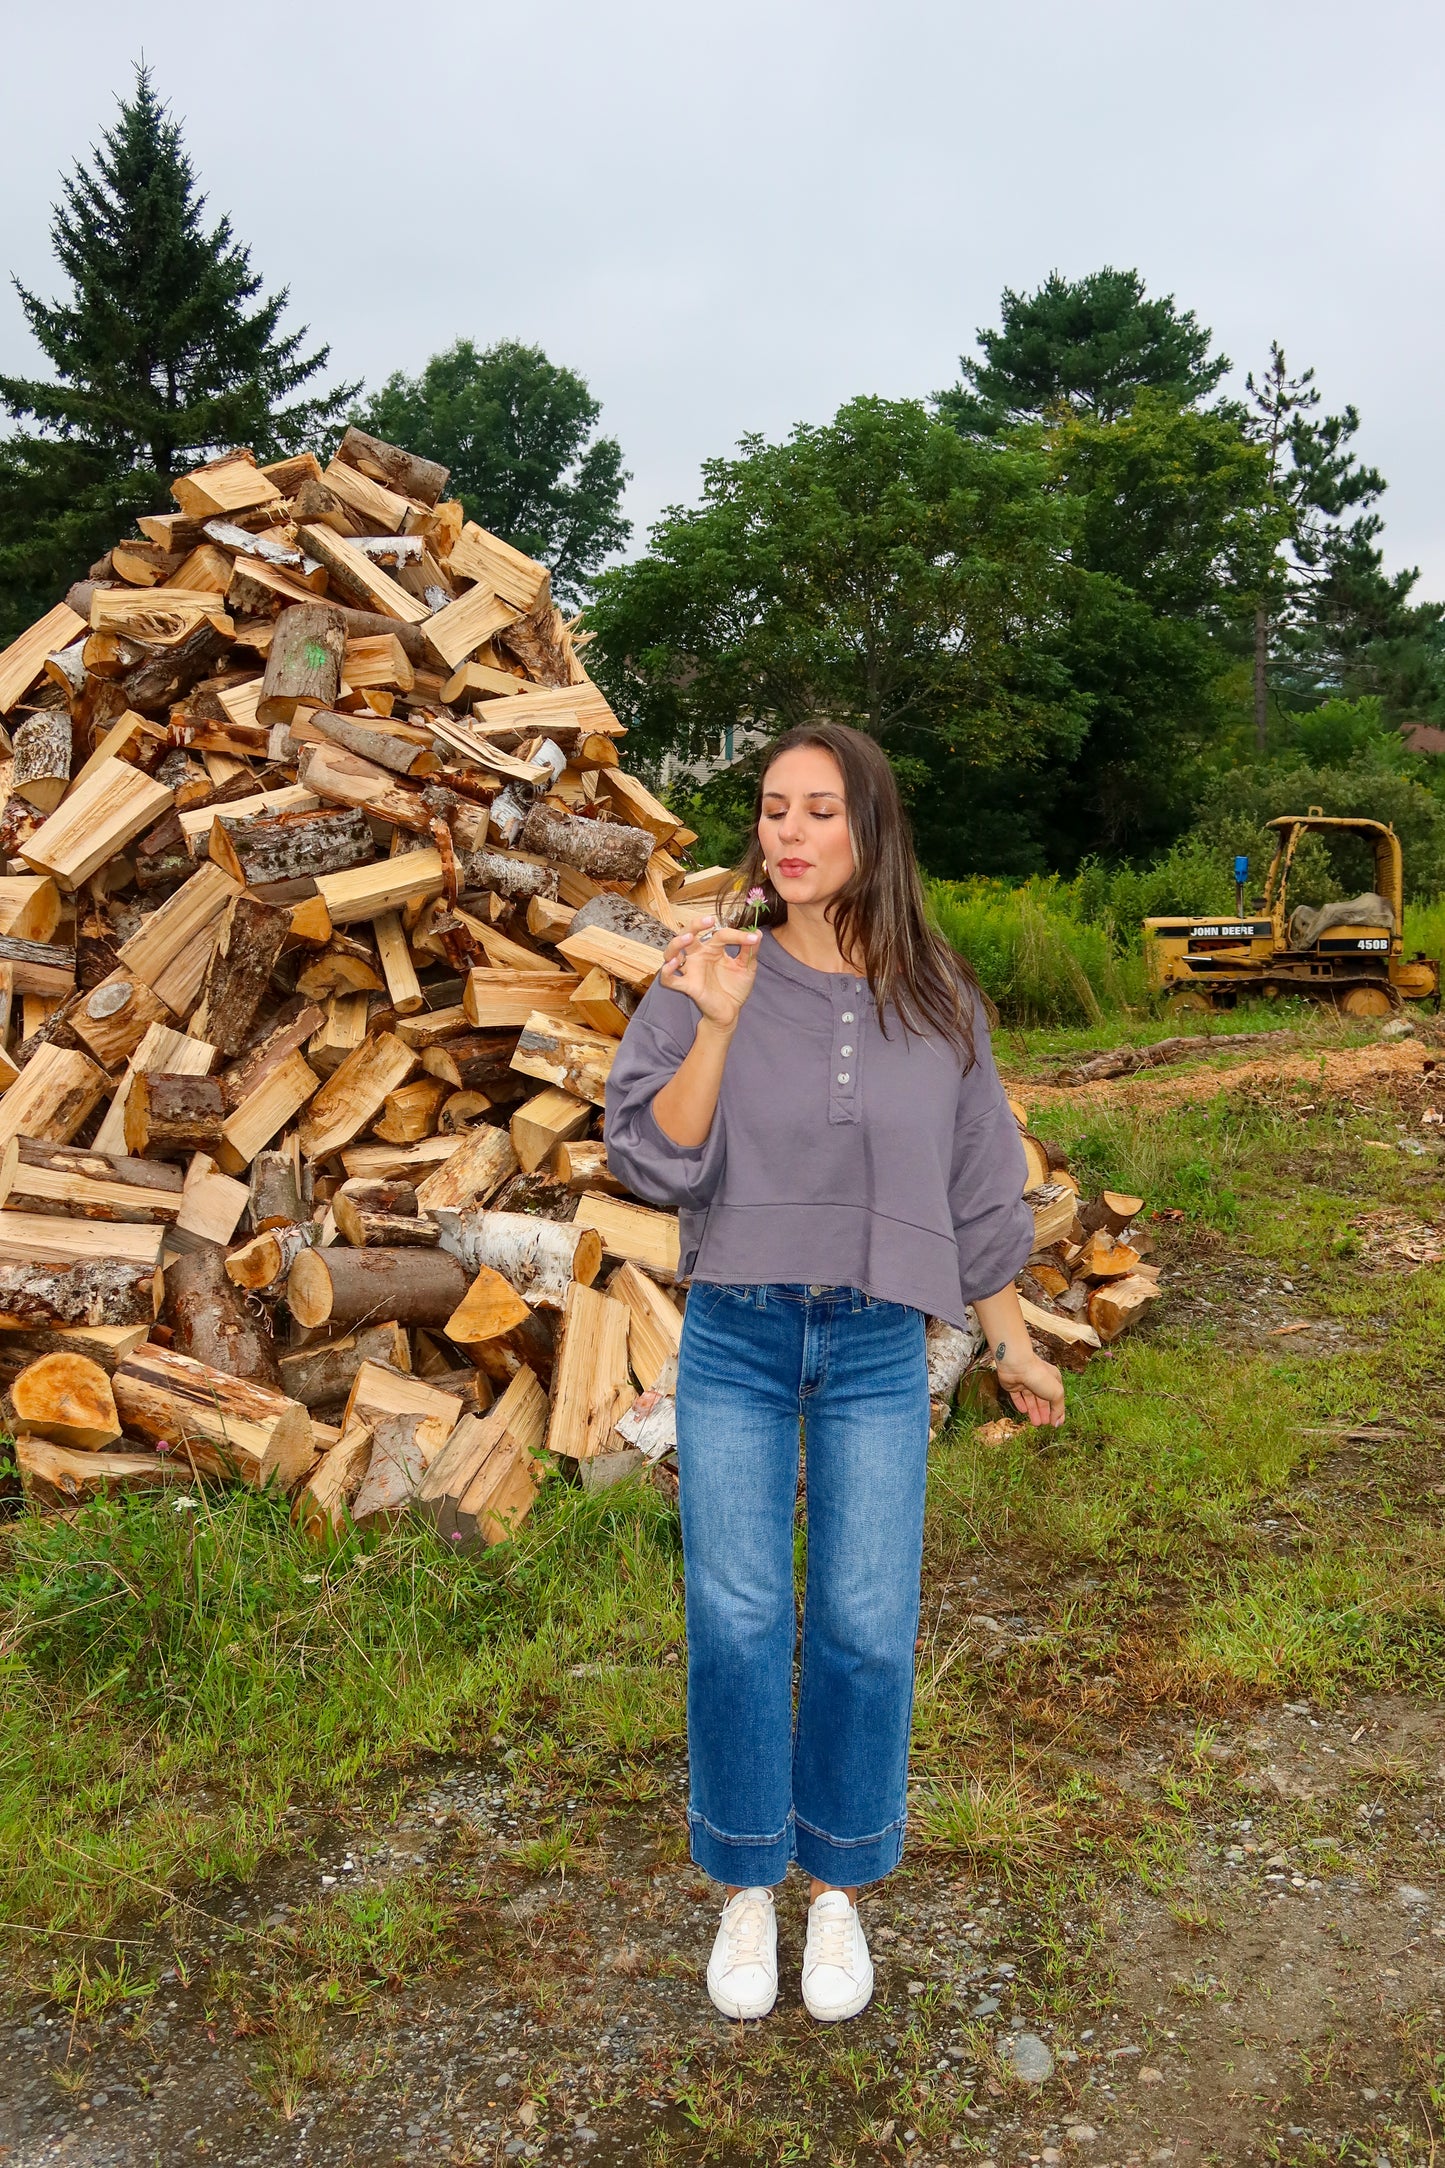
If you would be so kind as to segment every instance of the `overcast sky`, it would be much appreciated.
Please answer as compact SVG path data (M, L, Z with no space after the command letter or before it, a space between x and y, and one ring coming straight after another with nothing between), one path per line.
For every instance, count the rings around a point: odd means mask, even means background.
M926 395L951 381L977 326L996 321L999 291L1114 263L1195 309L1243 374L1280 338L1292 367L1314 364L1327 404L1359 406L1362 453L1385 470L1388 563L1421 565L1421 593L1445 599L1445 433L1441 426L1445 16L1426 0L809 0L553 0L401 0L209 9L161 0L48 7L8 0L0 81L0 215L4 264L46 296L57 289L47 230L59 172L97 139L143 45L211 197L345 374L375 382L461 336L533 341L586 376L625 452L637 542L663 505L695 496L700 461L752 430L775 436L861 392ZM36 356L13 291L0 292L0 367L31 370Z

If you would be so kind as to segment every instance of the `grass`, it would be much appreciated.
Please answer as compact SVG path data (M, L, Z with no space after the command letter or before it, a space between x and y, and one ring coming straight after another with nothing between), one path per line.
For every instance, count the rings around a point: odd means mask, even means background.
M1445 1268L1377 1271L1357 1225L1368 1210L1438 1217L1440 1165L1389 1148L1409 1124L1390 1107L1329 1094L1309 1059L1291 1082L1168 1105L1041 1101L1033 1116L1088 1184L1138 1190L1183 1220L1150 1222L1172 1293L1148 1324L1070 1381L1071 1420L1061 1434L980 1445L976 1421L956 1418L932 1455L907 1875L958 1874L1026 1901L1037 2006L1077 2024L1111 1993L1102 1923L1121 1890L1152 1892L1185 1936L1208 1936L1211 1910L1193 1864L1201 1832L1241 1811L1210 1727L1256 1700L1433 1690L1445 1667L1445 1541L1439 1504ZM282 1923L234 1929L205 1974L207 2003L250 2039L256 2085L283 2119L326 2083L369 1996L483 1954L541 2022L552 2024L575 1990L563 1963L521 1944L498 1899L523 1876L571 1886L645 1831L650 1875L681 1859L676 1777L683 1741L681 1568L675 1514L654 1491L633 1487L592 1496L550 1485L518 1542L478 1559L441 1552L429 1534L399 1529L317 1558L267 1497L208 1494L198 1515L138 1497L0 1531L0 1902L15 1973L82 2021L123 2003L144 2012L159 1967L226 1922L209 1893L296 1852L296 1804L386 1812L421 1754L457 1751L489 1757L516 1813L516 1839L446 1875L427 1869L311 1897ZM933 1990L889 2016L897 2051L761 2031L677 2074L678 2129L653 2133L657 2160L827 2158L835 2129L862 2148L951 2128L932 2075L940 2026L964 2030ZM1115 1780L1117 1750L1157 1713L1169 1716L1166 1752L1146 1785ZM984 2024L968 2051L981 2076L1007 2088ZM1354 1872L1367 1872L1373 1825L1339 1838ZM1270 1329L1296 1313L1316 1329L1305 1344ZM1357 1453L1345 1432L1368 1420L1376 1441ZM1322 1051L1341 1034L1315 1018Z

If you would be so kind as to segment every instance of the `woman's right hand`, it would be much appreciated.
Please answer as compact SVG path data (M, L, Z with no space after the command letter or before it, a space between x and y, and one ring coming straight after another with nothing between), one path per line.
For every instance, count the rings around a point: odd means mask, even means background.
M762 933L708 922L675 937L668 945L660 977L664 986L683 992L693 1001L703 1017L718 1029L730 1035L755 983Z

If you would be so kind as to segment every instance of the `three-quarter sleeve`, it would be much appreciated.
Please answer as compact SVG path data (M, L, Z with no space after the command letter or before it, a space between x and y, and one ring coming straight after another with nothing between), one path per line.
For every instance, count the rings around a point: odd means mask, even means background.
M983 1014L975 1011L975 1062L960 1082L949 1196L958 1254L961 1290L966 1303L998 1293L1015 1279L1034 1247L1032 1211L1023 1200L1028 1168L1018 1130L995 1066Z
M698 1012L688 996L654 981L629 1023L610 1071L605 1094L605 1138L609 1168L620 1181L650 1203L680 1211L701 1210L710 1203L721 1180L725 1158L725 1129L721 1107L716 1111L709 1135L699 1147L676 1144L661 1128L652 1112L652 1101L678 1068L694 1042Z

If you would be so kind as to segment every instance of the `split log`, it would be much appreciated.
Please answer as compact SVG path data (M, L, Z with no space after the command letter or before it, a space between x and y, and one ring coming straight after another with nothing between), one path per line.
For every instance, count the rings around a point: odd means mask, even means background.
M1089 1322L1102 1340L1110 1342L1140 1317L1150 1302L1158 1297L1161 1290L1156 1280L1144 1273L1135 1273L1123 1279L1111 1281L1096 1288L1089 1298L1088 1311Z
M203 864L181 888L147 916L138 930L119 947L118 964L144 981L176 1016L188 1016L195 1004L228 904L239 891L236 881L215 864Z
M213 1154L221 1144L226 1116L224 1093L216 1078L162 1073L141 1073L135 1078L126 1103L124 1119L126 1152L138 1158L176 1159L202 1150Z
M600 969L638 994L645 992L662 968L664 955L655 946L594 926L579 931L574 929L556 943L559 952L582 977L593 969Z
M289 724L299 704L323 708L332 706L339 690L341 661L346 642L345 627L336 611L324 604L309 604L283 609L276 622L268 653L257 714L258 720L265 725Z
M318 1005L296 999L286 1006L267 1034L220 1075L229 1111L233 1112L265 1081L266 1077L304 1047L323 1020L323 1011Z
M222 1150L218 1157L226 1172L238 1176L259 1150L287 1124L317 1091L321 1080L299 1052L291 1052L273 1068L266 1071L261 1080L231 1112L224 1126Z
M540 800L528 810L519 838L522 849L535 857L575 867L599 881L616 881L631 886L640 879L655 844L646 829L559 813Z
M194 1481L189 1467L150 1452L78 1452L37 1437L22 1435L15 1439L15 1457L24 1495L31 1505L41 1510L64 1511L110 1491L185 1486Z
M580 906L575 913L570 930L574 934L596 929L620 936L664 952L675 932L651 913L642 909L625 897L605 890Z
M557 1089L549 1088L531 1098L511 1115L509 1131L519 1166L527 1173L541 1168L559 1144L582 1134L589 1126L595 1111L589 1103Z
M158 1274L155 1262L99 1258L78 1260L68 1264L30 1264L14 1261L0 1261L0 1321L25 1328L151 1325L158 1312Z
M9 967L12 990L22 994L37 994L52 998L64 998L76 989L76 948L40 941L33 941L4 934L0 936L0 962Z
M374 437L354 426L349 425L337 449L334 461L347 464L402 496L414 499L426 506L435 505L447 483L449 470L438 463L406 451Z
M519 1170L506 1181L492 1199L490 1209L523 1215L560 1222L573 1222L577 1208L576 1200L546 1172L525 1173Z
M526 917L527 932L535 939L546 942L553 942L569 931L576 914L576 909L542 895L532 897L527 906Z
M610 1172L607 1163L605 1142L599 1140L580 1139L559 1144L547 1164L547 1171L573 1195L591 1191L622 1197L626 1194L624 1187Z
M445 1324L446 1337L462 1346L502 1339L527 1323L531 1315L530 1307L502 1275L488 1267L481 1267L459 1306Z
M22 1137L10 1140L0 1153L0 1205L10 1212L135 1224L172 1224L182 1212L183 1182L180 1170L136 1159Z
M393 909L374 914L373 923L378 955L394 1013L399 1017L415 1014L425 1007L425 999L409 949L399 913Z
M69 786L73 746L71 720L66 708L41 711L28 717L14 732L11 789L42 814L54 812Z
M93 1149L117 1155L125 1151L124 1117L129 1095L140 1073L208 1074L216 1053L211 1045L159 1024L152 1025L132 1054L95 1136Z
M1020 1304L1025 1323L1031 1333L1044 1343L1053 1359L1063 1361L1070 1367L1080 1367L1087 1353L1100 1345L1100 1336L1093 1327L1056 1312L1048 1311L1021 1297Z
M333 585L346 600L363 610L401 623L420 625L431 616L426 605L410 595L354 545L328 527L317 525L301 526L297 539L302 549L325 566Z
M358 1529L397 1519L413 1496L444 1441L438 1441L429 1454L425 1435L435 1428L432 1419L416 1414L381 1415L371 1426L372 1448L366 1473L351 1503L351 1518Z
M368 1361L359 1368L349 1393L343 1418L343 1427L354 1419L374 1423L379 1416L413 1413L427 1418L435 1427L427 1436L439 1448L464 1411L464 1396L445 1389L432 1380Z
M682 1317L676 1305L658 1285L629 1261L613 1274L604 1292L623 1304L628 1313L628 1356L631 1370L642 1390L671 1389L681 1339Z
M298 975L297 990L306 1000L327 1001L337 996L384 991L383 982L364 944L346 935L335 934L320 953L309 960Z
M417 1211L414 1191L409 1193L410 1211L375 1209L360 1202L355 1194L347 1194L356 1186L347 1184L333 1196L331 1207L334 1222L343 1239L354 1247L430 1249L437 1246L439 1233L435 1220Z
M324 1021L308 1043L307 1058L321 1077L328 1078L365 1043L369 1001L365 991L352 994L336 993L326 999Z
M529 1305L561 1310L573 1280L590 1286L602 1262L602 1239L591 1229L516 1213L444 1206L431 1206L440 1227L442 1250L459 1259L473 1276L485 1266L501 1274Z
M441 1207L469 1207L488 1200L517 1167L516 1153L506 1130L483 1123L467 1134L455 1148L418 1183L416 1193L418 1209L429 1213Z
M520 1368L495 1406L484 1415L462 1420L418 1486L414 1503L450 1545L492 1544L511 1536L529 1508L539 1483L535 1457L544 1443L548 1413L547 1397L535 1375L525 1367Z
M1140 1254L1129 1245L1118 1242L1101 1226L1090 1234L1076 1257L1070 1257L1071 1270L1076 1278L1092 1282L1127 1278L1137 1270L1140 1262Z
M375 1136L389 1142L403 1144L420 1140L434 1131L440 1106L450 1088L446 1083L430 1077L423 1077L405 1085L387 1095L382 1114L373 1124Z
M169 1025L173 1021L170 1009L141 978L118 965L68 1012L71 1027L97 1061L111 1071L125 1062L155 1024Z
M287 1281L287 1300L296 1322L308 1328L326 1324L345 1327L378 1317L405 1323L441 1327L463 1299L471 1275L455 1257L439 1249L332 1249L304 1248L292 1264Z
M590 1028L608 1037L620 1040L636 1007L636 996L630 989L617 983L601 969L591 969L578 984L571 998L570 1007L582 1017Z
M601 1240L605 1254L620 1260L629 1260L669 1280L676 1275L680 1252L679 1223L676 1215L607 1196L585 1194L578 1200L574 1224L594 1230Z
M1034 1245L1036 1249L1045 1248L1067 1236L1074 1223L1077 1201L1076 1192L1062 1183L1050 1182L1040 1187L1026 1190L1024 1201L1029 1205L1034 1221Z
M422 1070L455 1091L481 1094L490 1105L508 1103L526 1096L526 1083L511 1070L511 1059L518 1039L514 1030L460 1035L421 1049Z
M287 1489L308 1470L316 1450L308 1411L272 1388L230 1376L223 1370L176 1352L149 1345L128 1356L115 1370L113 1385L118 1410L127 1430L152 1441L164 1441L199 1470L260 1487L273 1480Z
M251 1165L249 1181L250 1224L254 1233L259 1234L276 1227L298 1222L303 1218L297 1160L294 1151L284 1148L259 1151Z
M496 968L479 964L467 971L463 1004L468 1020L481 1029L515 1034L523 1030L534 1013L547 1018L566 1019L579 984L575 975L538 959L533 968L511 966Z
M56 1352L31 1363L12 1383L11 1398L15 1413L27 1431L79 1452L103 1451L123 1434L109 1378L102 1366L78 1354Z
M628 1368L629 1313L625 1304L586 1285L573 1283L567 1291L554 1374L552 1409L547 1441L549 1452L579 1462L609 1450L613 1428L632 1397Z
M336 873L316 876L316 885L335 926L347 925L359 919L372 919L379 913L398 909L409 902L441 895L444 885L444 865L436 847L413 848L391 858Z
M437 1129L439 1133L456 1133L469 1129L491 1109L493 1102L486 1093L466 1091L453 1091L444 1101L437 1116Z
M154 1320L127 1326L80 1326L25 1330L8 1327L0 1329L0 1381L9 1382L30 1362L52 1353L75 1353L95 1362L109 1375L124 1356L148 1338Z
M68 1143L88 1118L108 1088L109 1081L103 1070L81 1052L54 1045L42 1045L0 1100L0 1146L13 1137L23 1136L58 1143Z
M511 1065L516 1071L564 1089L600 1107L605 1103L606 1083L618 1044L608 1037L551 1016L539 1009L532 1012L523 1028Z
M173 793L138 769L114 757L100 764L84 781L77 784L19 853L35 871L52 876L63 890L73 890L153 824L172 803Z
M404 786L393 773L340 746L328 742L306 746L297 764L298 780L318 798L336 804L363 809L388 822L414 832L426 831L432 814L419 793Z
M223 1246L231 1240L248 1201L247 1185L220 1171L215 1159L205 1152L196 1152L185 1174L182 1208L170 1238L174 1247L189 1251L205 1246Z
M237 1056L246 1045L289 931L289 912L281 906L265 903L249 895L236 896L227 909L202 987L200 1001L191 1021L195 1034L228 1055Z
M369 721L328 708L306 715L304 742L314 743L319 737L392 774L418 781L437 774L441 764L428 735L405 727L388 727L384 721Z
M165 1271L165 1315L173 1330L172 1349L233 1377L280 1390L281 1382L272 1335L254 1316L226 1270L226 1261L218 1250L208 1248L174 1258Z
M556 868L537 858L518 853L490 849L458 850L457 857L459 884L463 891L489 891L516 905L526 905L537 899L554 899L558 891L558 876Z
M240 882L255 889L269 882L290 881L346 870L371 861L376 848L365 812L358 808L286 811L240 819L218 815L210 828L209 856Z
M1120 1236L1144 1208L1144 1198L1133 1194L1104 1190L1099 1198L1079 1207L1079 1218L1088 1232L1101 1230L1112 1236Z
M292 1519L309 1541L319 1545L344 1534L351 1504L364 1480L373 1451L373 1438L369 1425L353 1423L318 1461L297 1496Z
M225 1273L234 1286L258 1293L276 1290L298 1255L314 1238L315 1230L309 1221L272 1226L231 1252L225 1260Z
M389 1094L408 1081L418 1066L418 1055L393 1034L385 1032L366 1042L343 1062L309 1104L299 1127L301 1149L309 1158L320 1159L348 1144L374 1121Z
M406 1330L400 1324L391 1321L362 1329L321 1346L279 1356L282 1390L308 1408L329 1407L345 1401L363 1363L371 1362L404 1371L410 1369L410 1352Z

